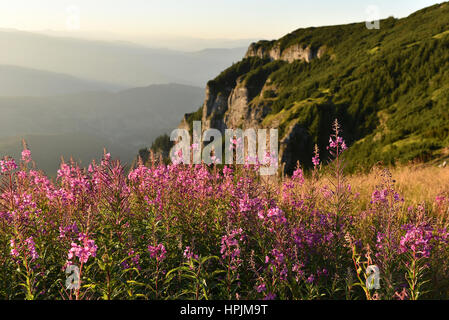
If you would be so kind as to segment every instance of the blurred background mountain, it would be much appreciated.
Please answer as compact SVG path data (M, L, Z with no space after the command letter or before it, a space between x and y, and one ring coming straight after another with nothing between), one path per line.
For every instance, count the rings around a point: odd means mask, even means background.
M56 172L62 155L67 160L72 157L86 165L93 159L100 159L104 146L116 157L127 163L132 162L135 152L162 134L169 132L177 127L180 114L193 111L204 102L204 86L207 80L242 57L247 48L213 48L196 51L180 51L169 49L156 49L128 42L92 40L10 30L0 30L0 46L5 49L0 51L0 156L10 155L17 158L20 154L22 138L26 140L39 167L51 175Z

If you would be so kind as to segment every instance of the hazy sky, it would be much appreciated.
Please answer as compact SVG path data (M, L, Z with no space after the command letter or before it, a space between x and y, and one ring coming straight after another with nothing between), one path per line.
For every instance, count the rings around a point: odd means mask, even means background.
M277 38L300 27L327 25L368 20L367 7L371 5L377 6L381 17L403 17L417 10L442 1L409 0L295 0L94 0L0 0L0 28L10 28L34 31L52 30L63 31L69 29L80 34L92 32L120 35L125 41L127 37L176 36L200 38L228 38L232 39L251 38Z

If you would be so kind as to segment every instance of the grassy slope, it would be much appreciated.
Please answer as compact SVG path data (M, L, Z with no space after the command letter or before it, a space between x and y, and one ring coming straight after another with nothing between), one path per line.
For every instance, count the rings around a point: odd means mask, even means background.
M395 187L399 194L404 197L405 201L404 206L406 208L411 205L416 205L425 203L430 204L434 202L436 197L441 194L447 192L449 177L449 167L441 167L422 165L409 165L407 166L398 166L390 171L392 177L395 181ZM348 181L354 191L360 193L360 200L358 204L360 208L364 208L370 198L373 191L382 182L382 169L376 167L367 174L356 174L348 176Z
M289 64L284 62L263 60L256 58L245 59L226 70L214 80L209 83L224 91L240 77L244 77L250 90L253 105L269 105L272 111L263 121L263 125L277 124L282 134L292 121L297 121L308 130L307 150L297 150L297 157L304 166L309 166L314 143L325 149L333 118L338 117L344 129L344 136L351 147L348 153L348 169L367 168L380 161L386 164L402 163L417 159L426 161L444 156L444 150L449 144L449 2L421 10L404 19L389 18L381 21L381 30L368 30L364 23L315 28L300 29L278 40L283 49L298 42L316 47L327 46L327 55L308 64L300 61ZM277 42L262 41L258 45L268 49Z

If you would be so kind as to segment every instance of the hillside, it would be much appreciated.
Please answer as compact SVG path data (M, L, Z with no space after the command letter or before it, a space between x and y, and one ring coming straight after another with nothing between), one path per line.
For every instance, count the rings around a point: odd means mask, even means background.
M419 11L403 19L388 18L380 22L380 29L369 30L364 23L299 29L277 40L253 43L242 60L224 71L207 85L205 102L198 112L186 116L182 123L183 127L193 120L202 120L203 128L214 127L223 131L227 128L274 127L280 130L280 153L286 172L291 172L298 159L306 169L311 166L312 149L317 143L322 151L327 144L332 121L337 117L342 125L344 137L350 147L347 153L347 170L367 169L379 161L388 165L416 160L425 161L447 157L449 141L449 3L443 3Z

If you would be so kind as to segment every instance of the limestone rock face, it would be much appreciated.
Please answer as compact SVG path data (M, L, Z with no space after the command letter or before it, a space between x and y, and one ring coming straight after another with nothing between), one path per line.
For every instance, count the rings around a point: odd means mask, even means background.
M228 95L222 93L224 92L217 93L209 87L206 90L206 98L203 107L202 130L206 130L210 128L217 129L224 135L226 129L235 129L240 128L244 130L249 128L258 129L265 128L262 124L263 120L269 112L269 108L248 101L249 97L248 89L242 81L238 79L235 88L232 89ZM280 138L279 145L279 155L281 162L285 162L285 170L291 170L296 164L292 162L293 157L293 153L296 148L291 145L297 144L298 140L297 136L304 136L304 142L307 138L307 132L297 124L288 129L286 134ZM185 126L186 122L184 117L180 127L190 128Z
M250 127L259 126L267 112L266 108L252 104L249 100L249 90L241 80L237 79L235 87L218 90L208 85L206 88L206 95L203 106L202 123L203 129L214 128L224 132L225 128ZM253 43L249 47L245 57L249 57L256 56L262 58L268 58L272 60L282 60L290 63L297 60L309 62L316 58L322 57L326 50L324 46L312 51L311 46L306 46L299 44L295 44L281 51L280 43L275 43L269 48ZM186 122L186 116L180 124L180 128L187 128L190 126Z
M225 92L217 91L212 88L208 85L206 88L206 94L205 100L203 106L202 125L204 129L212 128L217 129L223 132L226 128L224 122L223 115L228 109L228 96Z
M326 51L326 47L322 46L317 49L312 49L311 45L307 46L300 44L295 44L288 47L283 50L281 50L279 43L275 43L270 49L267 49L266 46L261 46L256 43L252 43L248 49L248 50L244 58L251 57L267 58L271 60L279 60L286 61L290 63L298 60L307 62L308 63L317 58L321 58Z
M281 58L281 50L279 45L278 44L274 45L271 49L266 49L265 46L258 46L257 43L252 43L249 47L247 52L245 56L245 58L252 57L258 57L264 59L264 58L268 58L271 60L280 60Z
M228 99L228 109L224 117L224 121L227 128L236 128L244 124L247 120L249 111L248 90L239 80L237 84L232 91Z
M225 114L224 121L227 128L252 128L257 129L262 127L261 123L269 111L269 108L250 101L248 88L239 80L236 86L231 93L228 100L228 109Z
M202 131L212 128L217 129L224 135L226 129L254 129L269 128L263 125L263 121L268 114L270 110L269 106L260 101L264 88L272 90L268 82L254 95L250 97L249 89L241 77L237 79L234 87L227 87L218 89L212 85L207 84L206 91L205 100L202 107ZM279 43L275 43L269 46L253 43L249 47L245 57L256 57L273 60L281 60L290 63L300 60L309 63L314 59L321 58L326 51L326 47L323 46L317 49L299 44L292 45L282 51ZM279 154L281 162L285 163L284 171L292 171L296 165L293 161L296 157L295 152L305 147L308 137L307 131L298 124L294 123L286 130L284 135L279 137ZM191 124L187 121L189 114L186 114L178 127L189 130ZM275 121L268 125L273 129L278 125Z
M298 150L304 150L307 144L309 136L306 129L302 128L298 123L294 123L288 128L287 132L281 140L279 144L279 155L281 163L284 163L284 172L292 172L296 167L296 163L293 159L297 158Z
M191 116L191 113L186 113L188 114L185 114L178 127L178 129L184 129L188 131L190 130L190 124L187 119L190 114Z

